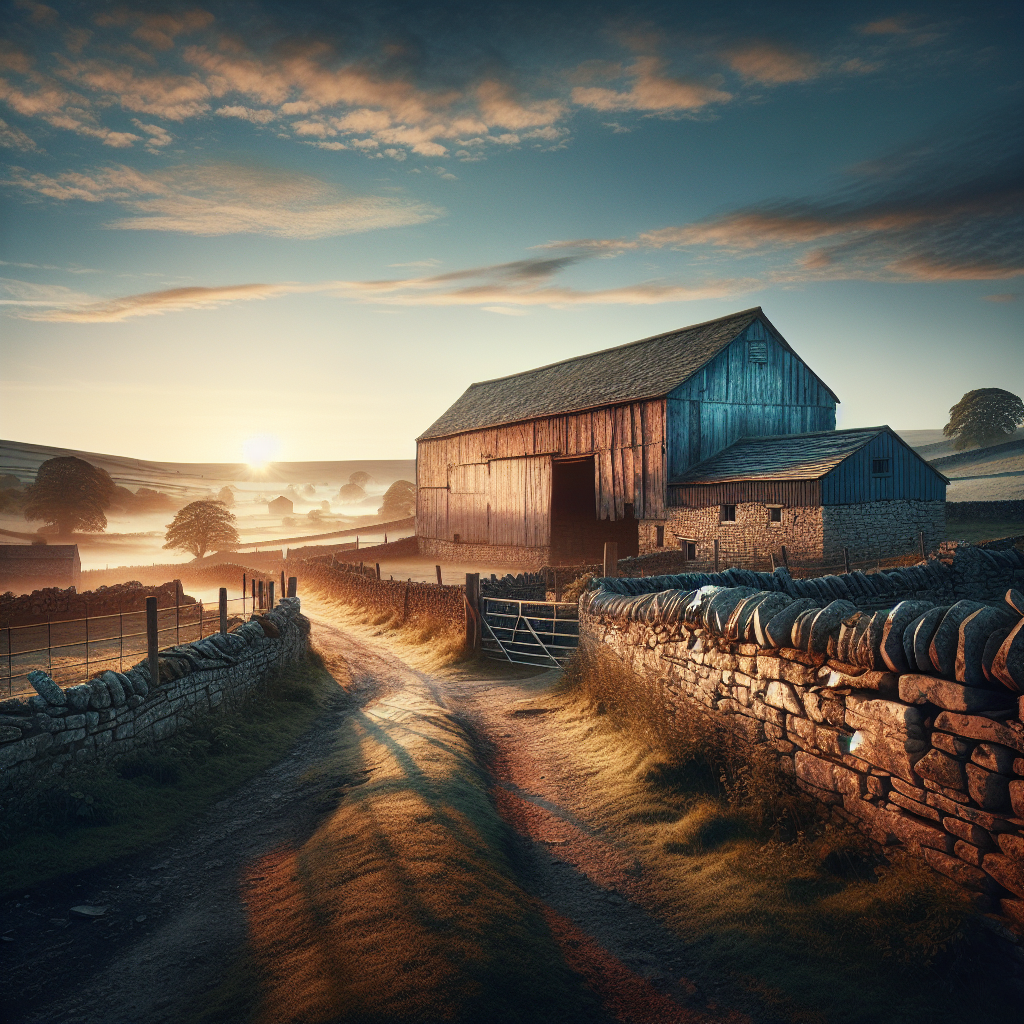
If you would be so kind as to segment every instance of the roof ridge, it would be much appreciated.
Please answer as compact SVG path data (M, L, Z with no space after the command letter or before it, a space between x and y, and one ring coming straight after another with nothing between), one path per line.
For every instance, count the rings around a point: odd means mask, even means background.
M728 447L747 441L785 440L795 438L804 438L818 436L834 436L842 434L871 433L878 433L885 430L892 431L887 425L873 427L851 428L776 435L743 435L731 443Z
M618 351L703 327L755 313L763 313L762 307L758 306L699 323L677 328L630 342L559 360L523 371L481 381L471 383L467 391L476 387L524 376L568 363L595 357L614 351Z

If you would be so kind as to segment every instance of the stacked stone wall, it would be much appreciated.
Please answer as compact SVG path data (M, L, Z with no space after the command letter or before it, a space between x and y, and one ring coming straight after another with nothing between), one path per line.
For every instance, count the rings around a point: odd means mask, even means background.
M159 607L196 603L194 598L183 594L180 580L173 580L157 587L147 586L135 581L100 588L78 594L75 587L65 589L49 588L34 591L30 594L0 599L0 623L3 627L26 625L48 621L63 621L80 618L115 614L122 612L145 610L147 596L157 596Z
M519 547L508 545L494 545L456 542L422 537L417 538L420 555L437 558L440 562L509 564L528 570L536 570L551 561L551 547Z
M465 606L464 587L391 580L377 580L373 570L355 571L342 571L321 562L307 561L289 564L289 571L298 577L299 583L304 590L313 589L325 595L373 611L386 612L399 616L403 622L419 617L428 616L438 619L452 627L465 625Z
M901 846L969 889L1020 926L1024 925L1024 628L1024 595L1010 586L1022 572L1007 565L1004 569L1004 599L996 604L964 599L945 606L922 600L889 601L886 610L862 610L846 599L796 598L780 589L761 590L751 586L703 584L693 589L658 589L658 580L604 580L580 599L580 645L601 648L654 684L667 716L700 715L771 751L798 787L815 800L825 815L863 831L881 846Z
M275 667L303 658L308 650L310 627L297 598L283 600L277 608L225 635L215 634L199 642L168 648L160 653L160 679L154 684L146 661L123 673L107 671L92 681L63 689L41 671L29 676L37 695L0 702L0 795L9 796L31 782L106 757L114 757L167 740L181 728L201 717L235 705L263 681Z
M709 559L714 540L718 539L723 549L764 553L778 551L784 543L793 558L821 559L824 546L822 507L785 507L781 509L781 523L770 523L769 505L754 502L736 504L736 522L721 522L721 505L696 508L682 507L669 508L665 527L666 544L678 538L697 542L697 559ZM648 529L643 531L641 550L644 554L658 550L651 542L655 540L655 531Z
M841 557L846 547L852 560L897 554L919 550L920 540L919 534L923 532L926 551L934 551L945 537L945 502L893 500L858 504L830 505L821 507L824 539L824 558Z
M1016 521L1024 527L1024 500L946 502L946 518L950 521Z

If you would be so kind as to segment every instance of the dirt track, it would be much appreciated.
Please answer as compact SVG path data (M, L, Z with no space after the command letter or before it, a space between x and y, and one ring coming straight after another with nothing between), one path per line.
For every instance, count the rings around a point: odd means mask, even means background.
M343 779L303 781L304 772L324 761L337 726L357 703L394 694L412 675L427 680L439 700L471 724L494 777L493 795L500 812L527 844L525 886L541 908L567 962L601 998L610 1020L663 1022L750 1019L716 1006L713 983L693 978L681 943L630 899L643 893L644 880L631 854L579 822L574 813L586 781L534 699L549 688L552 675L513 679L425 678L379 645L314 616L314 638L328 665L341 679L347 669L356 685L353 697L341 691L285 758L208 811L172 841L146 853L5 901L0 910L13 941L3 943L5 1019L20 1022L167 1022L184 1020L236 965L246 943L246 916L239 885L245 867L279 847L302 843L335 800ZM95 922L76 919L68 910L77 903L107 906L107 914Z

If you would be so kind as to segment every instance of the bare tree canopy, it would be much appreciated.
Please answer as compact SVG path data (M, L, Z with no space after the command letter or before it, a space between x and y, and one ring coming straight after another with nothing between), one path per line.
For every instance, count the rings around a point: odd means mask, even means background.
M404 518L415 514L416 504L416 489L414 484L405 480L397 480L389 487L383 498L383 502L378 511L379 515L396 518Z
M172 523L168 526L164 548L189 551L198 559L204 558L205 553L219 545L238 543L238 535L234 525L235 517L221 501L201 500L188 504L177 513Z
M964 395L960 401L950 409L950 420L942 432L948 437L953 438L953 447L957 450L991 444L1006 439L1024 422L1024 402L1017 396L1000 388L985 388L971 391Z
M56 527L59 535L67 535L77 532L101 532L106 529L107 521L103 511L111 504L115 491L115 485L107 472L79 458L69 456L50 459L40 465L35 481L27 490L24 514L27 520L41 520Z

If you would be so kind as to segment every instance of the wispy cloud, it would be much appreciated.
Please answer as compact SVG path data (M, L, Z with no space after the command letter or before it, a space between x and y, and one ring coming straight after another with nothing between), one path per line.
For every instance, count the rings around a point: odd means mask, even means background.
M6 121L0 118L0 146L19 150L25 152L38 151L38 147L32 138L18 128L10 126Z
M822 197L764 203L692 223L649 230L631 238L579 239L549 243L543 248L595 255L613 255L631 250L668 248L718 250L732 258L755 255L773 259L773 280L790 281L830 278L861 278L898 281L997 280L1024 274L1024 256L1019 243L1024 230L1024 191L1019 172L1024 153L1024 134L1014 117L1000 114L968 131L958 125L881 160L855 168L841 186Z
M629 80L629 88L620 90L597 86L577 86L572 91L572 99L577 105L607 112L615 111L666 112L699 110L709 104L724 103L732 99L732 95L720 88L721 76L714 76L706 81L690 78L673 77L665 73L665 62L657 56L642 56L625 72L624 77Z
M443 212L437 208L396 196L357 195L310 175L223 163L197 166L178 166L147 175L121 164L87 173L70 172L53 176L16 168L9 183L33 194L60 201L115 202L130 214L109 222L108 227L123 230L158 230L200 235L250 233L293 238L319 238L422 223L436 218Z
M767 85L774 85L808 80L817 77L823 68L821 62L809 54L771 42L763 41L753 41L726 51L725 56L730 66L747 80Z

